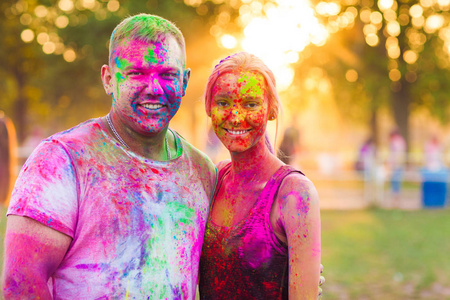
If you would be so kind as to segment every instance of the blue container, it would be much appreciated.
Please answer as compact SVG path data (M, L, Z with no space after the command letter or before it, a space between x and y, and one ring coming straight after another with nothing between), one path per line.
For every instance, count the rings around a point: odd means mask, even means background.
M434 171L424 169L421 171L422 179L422 203L425 208L437 208L446 206L448 194L448 190L449 172L445 169Z

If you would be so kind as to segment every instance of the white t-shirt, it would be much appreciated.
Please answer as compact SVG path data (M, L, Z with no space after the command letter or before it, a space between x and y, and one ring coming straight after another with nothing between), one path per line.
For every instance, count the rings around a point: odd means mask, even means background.
M127 150L110 136L100 119L93 119L46 139L36 148L23 167L16 183L7 214L26 216L67 235L73 240L61 264L49 281L54 299L194 299L197 281L198 266L209 207L216 183L216 169L212 162L203 154L175 134L178 153L174 159L164 162L152 161Z

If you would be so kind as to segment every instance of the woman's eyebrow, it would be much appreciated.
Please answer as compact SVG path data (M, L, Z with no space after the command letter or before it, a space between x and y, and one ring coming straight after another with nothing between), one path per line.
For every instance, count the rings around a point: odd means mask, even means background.
M229 93L219 93L214 96L215 97L225 99L230 99L230 97Z
M262 101L262 98L258 96L246 96L242 98L244 99L242 100L251 101Z

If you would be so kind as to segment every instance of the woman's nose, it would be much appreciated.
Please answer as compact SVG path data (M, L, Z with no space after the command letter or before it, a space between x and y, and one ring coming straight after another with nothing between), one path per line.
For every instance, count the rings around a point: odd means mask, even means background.
M237 126L241 124L244 120L245 119L245 115L242 111L242 110L235 106L231 111L229 117L230 121L232 122L233 126Z

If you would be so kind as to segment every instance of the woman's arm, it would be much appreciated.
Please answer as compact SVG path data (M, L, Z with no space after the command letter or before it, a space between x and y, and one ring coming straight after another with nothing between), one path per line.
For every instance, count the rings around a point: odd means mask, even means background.
M277 202L279 206L279 214L280 225L284 227L287 239L289 262L289 299L317 299L318 291L318 284L320 276L320 261L321 249L320 226L320 214L318 194L312 182L301 174L291 174L285 178L280 188L277 198Z

